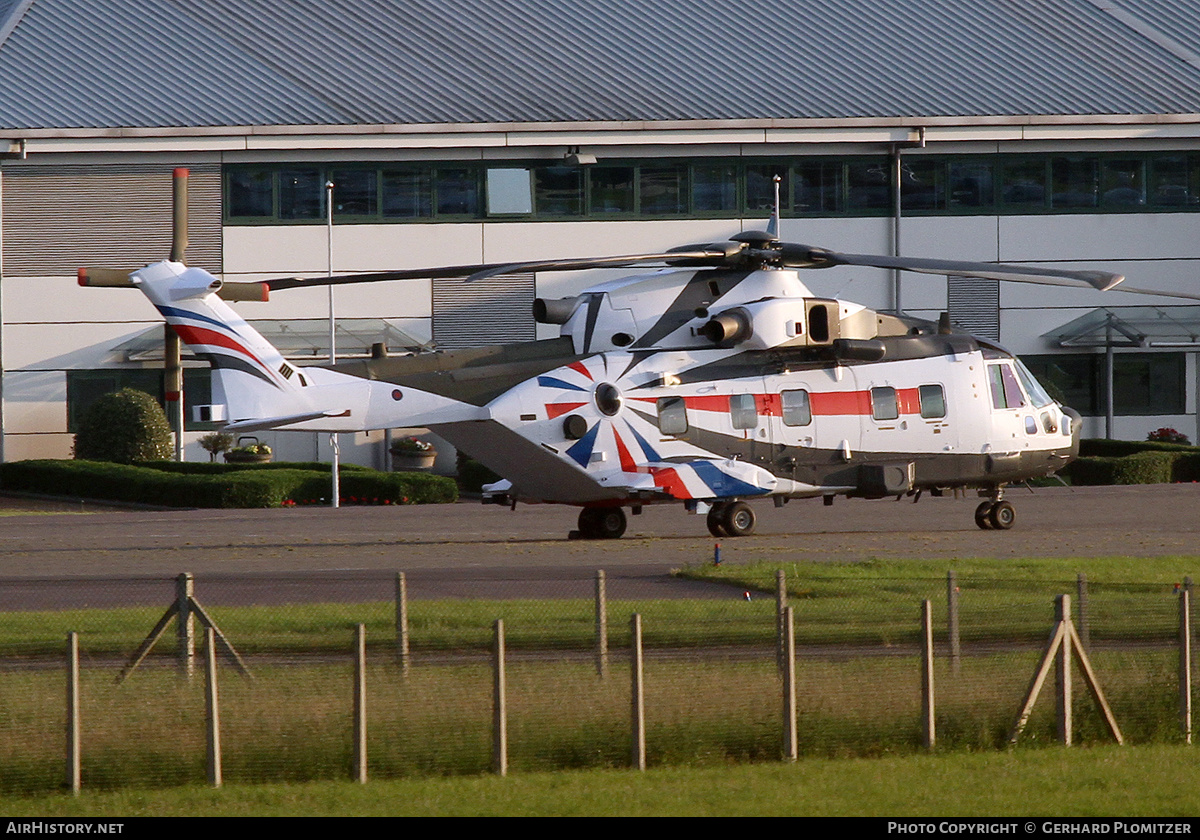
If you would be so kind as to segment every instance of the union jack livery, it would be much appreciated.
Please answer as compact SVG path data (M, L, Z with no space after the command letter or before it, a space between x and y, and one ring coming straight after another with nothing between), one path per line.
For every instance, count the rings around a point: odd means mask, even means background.
M485 488L485 503L557 502L581 507L577 537L619 538L627 528L626 510L638 514L647 504L674 503L704 515L714 536L743 536L755 530L751 501L844 496L882 499L974 488L983 499L974 517L981 529L1008 529L1016 516L1003 494L1007 484L1053 474L1078 454L1079 415L1052 399L1018 360L995 343L955 330L946 317L935 323L815 295L800 281L801 270L836 265L864 265L918 272L1111 288L1124 278L1103 272L846 254L779 241L773 232L745 232L726 243L687 246L658 254L352 275L311 281L289 278L264 284L269 288L416 277L479 277L519 270L548 271L655 264L662 266L593 286L573 298L535 301L534 318L561 327L559 338L501 346L344 362L326 367L292 365L219 298L223 283L203 270L165 261L135 272L131 277L186 342L213 366L213 404L199 411L232 431L259 429L338 432L426 426L505 478Z

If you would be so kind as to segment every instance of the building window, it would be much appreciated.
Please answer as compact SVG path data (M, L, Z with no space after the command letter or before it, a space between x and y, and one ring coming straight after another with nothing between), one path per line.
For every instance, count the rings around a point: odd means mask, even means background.
M335 217L348 220L390 222L481 218L484 212L514 219L712 217L765 217L774 209L775 176L779 176L782 211L791 217L888 216L893 212L892 161L884 155L792 156L769 159L676 158L655 160L605 160L583 167L541 161L368 163L233 165L225 167L225 219L243 224L323 222L325 181L335 182ZM1176 212L1200 209L1200 151L1192 152L1103 153L1068 155L1045 153L970 155L907 154L901 158L901 207L904 215Z
M270 218L275 215L274 200L274 173L266 170L235 169L228 173L226 181L227 185L226 214L232 217L259 218Z
M938 161L915 158L902 164L900 175L901 206L902 212L945 210L946 197L945 182L945 165Z
M1124 416L1169 415L1186 413L1186 353L1119 353L1114 356L1114 414ZM1104 353L1090 354L1059 354L1022 357L1022 361L1055 398L1086 416L1103 416L1106 412L1106 362Z
M487 170L487 203L489 215L530 215L533 211L533 197L531 173L527 168L492 168Z
M688 212L688 167L685 163L661 166L640 166L638 172L638 188L640 203L640 212L645 215L682 215Z
M699 215L720 213L734 215L738 206L738 176L737 167L730 165L697 164L692 167L691 189L692 203L692 212Z
M101 396L128 387L148 393L166 409L163 369L134 368L128 369L73 370L67 372L67 431L74 434L85 411ZM217 424L192 422L192 406L211 404L211 368L184 368L184 415L186 431L202 431L215 429Z
M758 415L754 396L750 394L735 394L730 397L730 411L733 429L752 429L758 426Z
M535 210L538 215L549 217L564 216L579 216L583 211L583 171L580 167L560 166L534 168L534 202Z
M589 209L592 215L623 214L632 214L635 209L635 197L634 193L635 171L634 167L619 167L593 166L588 168L589 180Z
M1052 183L1051 206L1055 208L1089 208L1096 207L1098 203L1098 159L1090 156L1072 156L1051 158L1051 173Z
M342 169L330 171L330 179L333 184L333 211L335 217L371 217L377 215L378 195L378 172L373 169Z
M307 220L324 218L324 185L321 170L314 168L297 169L282 170L279 174L279 217L288 220Z
M432 173L426 170L416 169L382 170L382 214L385 219L406 219L429 218L433 214L432 191Z
M472 217L479 214L479 190L476 170L469 168L438 168L435 173L434 187L435 193L435 204L438 216L461 216Z

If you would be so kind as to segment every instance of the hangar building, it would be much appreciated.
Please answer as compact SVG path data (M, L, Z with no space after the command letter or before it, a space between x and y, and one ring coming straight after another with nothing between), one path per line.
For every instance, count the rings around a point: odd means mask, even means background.
M161 321L136 290L80 288L74 280L79 266L134 268L168 256L172 169L190 169L190 261L230 280L371 270L655 251L762 227L771 209L773 176L782 177L782 237L843 251L1101 268L1125 273L1131 286L1200 293L1200 4L1186 0L643 0L323 0L0 0L0 350L3 458L68 457L78 413L98 394L129 383L163 395ZM805 276L814 292L933 318L947 308L958 323L1001 340L1087 417L1086 435L1105 434L1107 352L1113 353L1113 436L1137 439L1164 425L1198 438L1200 307L1177 299L1055 288L994 286L842 266ZM381 341L394 353L429 344L450 347L551 335L528 315L533 297L565 297L610 271L518 275L484 283L418 280L337 289L338 354L362 354ZM296 361L328 354L326 291L305 289L235 306ZM286 458L327 457L321 435L277 433L263 435ZM344 458L381 465L382 431L342 442ZM188 402L205 402L209 371L193 360L184 377ZM205 459L195 440L205 427L188 423L187 458ZM334 182L330 239L323 185Z

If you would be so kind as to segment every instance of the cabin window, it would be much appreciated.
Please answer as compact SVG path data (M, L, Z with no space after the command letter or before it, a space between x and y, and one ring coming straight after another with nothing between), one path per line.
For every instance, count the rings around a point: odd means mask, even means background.
M812 422L812 418L809 394L804 390L791 390L782 392L781 396L782 414L783 423L788 426L806 426Z
M988 365L989 387L993 408L998 409L1022 407L1026 404L1015 374L1010 366L1003 364Z
M658 422L661 433L665 435L680 435L688 432L688 424L686 412L686 405L684 399L680 397L669 397L657 400Z
M940 384L921 385L918 390L921 417L929 419L945 417L946 413L944 390Z
M897 397L895 389L890 387L871 388L872 415L875 420L893 420L899 417Z
M733 428L738 429L752 429L758 426L758 415L754 396L750 394L737 394L730 397L730 411Z

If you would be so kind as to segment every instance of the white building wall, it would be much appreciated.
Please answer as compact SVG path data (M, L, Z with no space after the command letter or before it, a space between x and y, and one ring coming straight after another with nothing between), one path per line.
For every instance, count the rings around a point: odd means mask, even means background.
M66 370L96 368L117 363L112 347L162 321L136 290L79 288L74 277L3 277L6 458L68 457L72 440L66 432ZM1067 268L1094 267L1124 272L1130 285L1200 293L1200 213L1012 216L931 216L902 218L899 249L903 255L971 260L1033 261ZM766 226L766 218L698 220L426 223L334 226L333 269L337 273L481 262L502 262L657 251L690 242L720 241L739 231ZM327 231L322 224L222 227L223 279L245 281L295 274L322 275L329 269ZM1017 353L1051 353L1043 334L1099 306L1179 301L1089 291L1002 284L1001 342ZM205 163L293 160L481 159L546 158L561 154L561 147L539 134L537 147L514 148L521 138L452 137L474 148L389 149L368 147L331 149L294 137L292 150L268 149L214 149L201 157ZM427 280L339 287L334 293L338 318L388 318L422 340L432 336L432 287ZM732 133L699 133L686 144L638 145L655 139L632 133L604 150L609 155L758 154L880 152L840 142L837 134L779 146ZM891 254L894 247L893 220L887 217L783 219L781 238L849 252ZM840 267L806 273L804 279L816 294L852 300L880 310L894 306L892 271ZM328 316L328 293L322 288L275 293L270 303L235 303L246 319L322 318ZM1189 357L1187 413L1179 416L1118 418L1116 435L1140 439L1152 428L1169 424L1200 439L1196 409L1197 365ZM933 320L947 306L944 277L904 274L901 297L906 311ZM628 272L616 269L536 275L537 295L552 298L574 295L591 283ZM132 151L126 143L120 155L41 155L37 163L162 163L165 173L186 150L166 154ZM262 433L258 437L275 446L281 459L328 459L328 443L312 434ZM1053 149L1062 139L1018 143L1012 142L930 144L928 154ZM344 459L382 466L382 432L342 437ZM199 433L189 433L185 457L199 461L209 457L194 442ZM1103 419L1087 421L1085 434L1103 434ZM538 337L557 335L557 327L539 325ZM1105 151L1123 148L1120 138L1104 141ZM1179 141L1165 140L1163 148L1179 148Z

